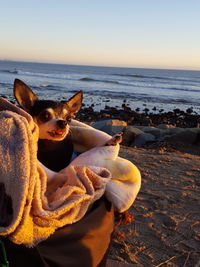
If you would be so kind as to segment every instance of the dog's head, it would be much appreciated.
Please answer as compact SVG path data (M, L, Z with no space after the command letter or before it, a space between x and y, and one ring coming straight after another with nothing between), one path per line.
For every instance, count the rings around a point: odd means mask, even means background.
M44 139L57 141L61 141L66 137L69 132L69 123L71 120L80 109L82 104L83 93L84 92L80 91L70 98L69 100L65 101L39 100L38 98L33 92L25 83L18 79L16 79L14 83L14 95L19 105L31 115L37 124L39 128L39 138Z

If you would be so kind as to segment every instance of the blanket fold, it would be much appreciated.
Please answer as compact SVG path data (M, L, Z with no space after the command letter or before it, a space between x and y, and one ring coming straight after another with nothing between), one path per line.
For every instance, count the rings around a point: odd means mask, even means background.
M73 140L76 148L81 152L86 151L76 158L69 166L57 173L50 170L41 164L37 159L38 127L33 121L31 116L19 108L3 98L0 98L0 123L1 127L0 134L0 229L0 235L7 236L14 242L18 244L24 244L30 247L47 238L58 228L75 222L81 219L85 214L93 202L98 199L105 193L108 199L121 211L129 208L132 204L140 188L140 174L137 168L130 162L122 158L118 157L119 146L101 146L112 137L74 120L71 126ZM80 143L80 135L85 142ZM98 143L98 148L94 146Z

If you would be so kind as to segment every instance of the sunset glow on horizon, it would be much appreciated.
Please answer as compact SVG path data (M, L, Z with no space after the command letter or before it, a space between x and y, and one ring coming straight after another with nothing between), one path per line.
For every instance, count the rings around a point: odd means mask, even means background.
M0 59L56 63L112 66L159 68L193 69L200 70L200 34L199 36L200 20L199 14L200 6L200 2L194 0L188 1L170 0L166 2L155 0L151 1L143 0L139 2L127 0L123 1L83 1L79 0L74 2L61 0L57 1L49 1L47 6L42 2L38 0L32 1L4 1L2 4L2 14L0 20L4 26L1 32Z

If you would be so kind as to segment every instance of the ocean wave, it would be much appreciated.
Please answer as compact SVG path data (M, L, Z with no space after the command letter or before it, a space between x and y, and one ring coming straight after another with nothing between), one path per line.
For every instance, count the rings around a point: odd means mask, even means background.
M5 86L12 86L14 85L8 82L0 82L0 85Z
M89 96L90 97L99 97L102 99L106 98L114 100L114 99L119 100L127 99L128 101L148 103L153 103L155 104L160 103L168 105L168 103L178 105L184 104L189 105L199 105L199 101L193 97L191 98L180 96L181 97L163 96L158 94L157 96L151 96L147 93L133 92L118 91L102 90L92 90L88 88L84 92L85 97ZM35 85L30 85L34 92L36 92L39 98L42 97L42 98L46 97L50 99L57 97L66 97L66 93L69 94L73 94L77 92L77 90L69 90L65 91L60 87L54 86L50 84L41 84L37 86ZM13 85L6 83L0 83L1 87L0 88L0 93L7 96L12 97L13 93L12 89Z
M153 103L174 104L192 104L190 105L198 104L195 99L176 98L156 96L149 96L148 94L142 93L136 93L120 92L116 92L104 90L94 90L92 93L92 95L109 98L112 99L127 99L133 101L140 101L146 103ZM90 95L91 93L92 92L87 91L83 93Z
M175 91L192 92L200 92L200 84L198 84L197 88L193 89L191 87L195 87L197 86L195 85L187 85L187 87L190 86L190 87L191 88L185 88L173 87L170 85L166 83L169 86L165 86L157 85L153 83L149 84L145 83L144 84L140 83L135 83L135 84L132 82L119 82L118 85L131 87L138 88L144 88L160 90L166 90ZM181 86L180 84L179 86Z
M93 90L92 92L90 91L84 91L85 94L94 95L98 95L103 97L114 98L121 98L119 99L126 98L137 99L139 97L145 97L149 95L141 93L140 94L127 92L118 91L120 92L115 91L103 90Z
M147 78L150 79L148 78L159 79L166 79L166 77L153 76L149 76L138 74L120 74L115 73L112 75L117 76L126 77L141 78ZM169 78L168 76L167 79Z
M196 77L193 79L192 79L185 77L179 77L175 78L177 77L161 76L152 76L148 75L132 74L113 74L114 76L129 77L140 79L142 78L143 79L148 79L163 80L172 81L183 82L187 82L200 83L200 77Z
M40 89L40 87L45 88L58 88L58 86L50 85L52 84L40 84L39 87Z
M60 80L72 80L86 82L93 82L104 83L120 85L134 86L135 85L128 82L132 82L137 81L138 83L143 82L150 82L155 83L159 81L160 81L161 84L168 84L177 83L189 86L200 86L200 77L188 78L190 77L176 77L152 75L145 75L137 73L129 74L117 73L109 74L112 76L124 77L131 78L133 78L126 81L123 79L119 80L121 79L116 80L111 78L105 79L97 78L97 79L85 76L86 77L80 78L79 74L78 76L77 76L70 73L44 73L38 72L24 71L20 69L16 68L9 68L11 69L6 69L0 70L0 72L4 73L8 73L17 75L33 77L50 78Z
M175 91L190 92L200 92L200 87L196 89L184 88L170 87L158 87L160 86L154 88L159 89L160 89L164 90L162 89L166 90Z
M47 84L42 84L38 85L30 85L31 89L32 89L38 92L44 92L53 91L62 93L63 92L62 88L63 90L63 87L55 85Z
M105 80L95 79L88 77L84 77L79 79L80 81L93 82L99 82L108 83L119 84L119 82L117 81L109 80Z
M29 76L46 78L61 79L67 79L68 77L68 75L66 74L58 74L48 73L50 74L45 73L27 72L22 71L18 71L19 76L20 75Z
M16 69L12 69L8 70L10 69L6 69L4 70L0 70L0 72L4 73L8 73L13 74L11 73L15 74L18 74L19 72L20 71Z
M35 77L49 78L58 79L71 79L73 78L68 75L70 74L58 73L60 74L52 73L40 73L34 72L24 71L17 69L7 69L3 70L0 70L0 72L5 73L15 74L24 76Z

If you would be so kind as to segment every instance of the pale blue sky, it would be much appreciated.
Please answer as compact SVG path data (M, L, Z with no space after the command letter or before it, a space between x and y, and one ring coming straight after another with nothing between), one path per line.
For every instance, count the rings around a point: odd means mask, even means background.
M144 67L179 68L184 69L200 69L200 0L194 0L93 0L8 0L0 1L1 12L0 17L1 30L0 37L0 59L7 59L77 64L98 65Z

